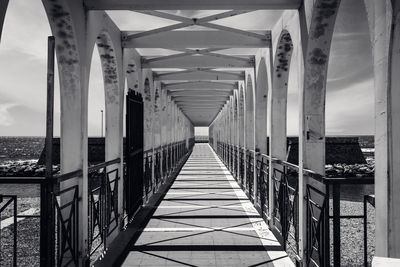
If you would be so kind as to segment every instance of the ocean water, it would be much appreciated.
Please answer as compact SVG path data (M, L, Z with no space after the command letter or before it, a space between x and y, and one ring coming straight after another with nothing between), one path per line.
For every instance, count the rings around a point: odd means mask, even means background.
M38 159L43 148L44 147L45 139L44 137L6 137L2 136L0 139L0 164L7 161L30 160L36 160Z

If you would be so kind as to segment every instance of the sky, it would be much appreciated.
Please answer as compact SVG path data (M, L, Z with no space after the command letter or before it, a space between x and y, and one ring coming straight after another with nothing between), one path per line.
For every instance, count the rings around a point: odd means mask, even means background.
M47 39L51 32L40 0L10 0L0 45L0 136L41 136L45 135L46 75ZM372 56L366 16L363 6L363 0L346 0L341 3L332 44L328 75L326 107L326 133L330 135L373 134L374 130L374 100ZM101 115L100 110L104 109L104 94L101 67L97 49L94 49L89 85L89 136L100 136ZM174 23L170 21L128 11L114 11L109 13L112 18L122 30L140 30L149 29ZM257 11L249 14L222 20L218 23L244 29L269 29L281 13L276 11ZM291 71L289 76L288 109L288 135L298 135L298 87L296 71ZM55 116L55 135L59 135L59 94L58 79L56 75ZM206 11L176 11L178 15L201 17L210 13ZM292 70L298 64L292 60ZM142 49L141 53L146 54L148 51ZM208 132L205 128L201 132Z

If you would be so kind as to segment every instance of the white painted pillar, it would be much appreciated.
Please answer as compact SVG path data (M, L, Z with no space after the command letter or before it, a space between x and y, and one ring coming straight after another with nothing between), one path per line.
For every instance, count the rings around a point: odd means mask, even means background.
M400 98L399 85L400 79L398 72L400 65L400 55L399 51L400 43L400 22L399 11L400 7L398 1L379 1L365 0L370 28L373 50L375 85L375 198L376 226L375 230L376 250L376 256L400 258L400 194L398 194L400 187L400 147L399 143L400 137L400 109L399 102Z

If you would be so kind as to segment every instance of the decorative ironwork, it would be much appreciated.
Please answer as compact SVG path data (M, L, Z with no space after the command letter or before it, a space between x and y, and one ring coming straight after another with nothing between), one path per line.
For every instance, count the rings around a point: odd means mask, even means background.
M298 236L298 173L294 170L289 171L288 166L278 166L282 169L274 168L273 172L274 192L273 198L274 202L273 216L274 224L273 230L277 233L279 239L284 249L290 254L291 253L295 255L291 258L298 258L299 253Z
M0 193L0 223L2 219L2 213L5 212L7 208L11 208L12 205L12 211L11 216L7 216L10 218L13 217L13 224L12 228L13 234L12 232L13 240L12 242L13 246L12 255L12 260L10 264L15 267L17 266L17 196L15 195L1 195ZM1 253L0 255L0 264L2 265L4 264ZM0 240L2 236L2 229L0 226ZM1 243L0 246L2 245Z
M152 153L152 149L151 149L149 150L148 150L143 153L144 159L144 168L143 166L144 172L143 176L144 180L144 192L147 198L149 194L153 189L152 171L153 157Z
M79 214L78 205L79 188L78 185L73 185L61 190L56 194L55 198L56 217L57 227L56 234L57 232L57 266L67 266L73 263L76 266L78 266L78 236L79 228L78 218ZM70 201L64 201L67 197ZM63 202L60 201L64 198ZM60 199L58 200L56 196ZM64 197L60 196L64 195Z
M307 185L306 193L307 207L307 267L311 264L314 266L330 266L329 247L330 246L329 239L329 200L327 196L330 192L323 192L310 185Z
M250 200L253 200L253 194L254 176L254 162L253 151L247 150L246 151L246 169L247 167L246 174L246 181L247 189L249 196Z
M106 171L112 164L120 163L119 159L114 160L99 164L89 168L89 198L88 202L89 206L88 231L88 247L89 257L95 254L103 246L103 253L107 246L107 237L118 228L119 223L118 200L118 190L119 172L117 167L110 171Z
M161 148L157 148L156 150L155 148L155 157L154 170L154 174L156 186L161 182L161 176L162 178L161 171Z
M168 165L167 167L168 161L168 153L167 148L168 147L164 146L162 148L162 168L162 176L163 180L165 180L168 174Z
M243 188L244 184L244 178L245 171L244 169L245 165L245 161L244 148L239 148L239 181L242 188Z
M257 200L260 204L261 214L264 219L268 219L269 213L269 161L266 157L266 156L262 154L257 154L256 165L257 188L257 194L258 198Z

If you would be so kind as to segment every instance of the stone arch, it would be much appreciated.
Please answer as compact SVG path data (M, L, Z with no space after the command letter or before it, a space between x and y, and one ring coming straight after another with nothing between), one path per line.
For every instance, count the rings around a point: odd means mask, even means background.
M245 125L246 125L245 129L246 133L246 149L253 150L255 149L255 115L255 103L254 105L255 99L255 93L252 76L251 74L248 74L246 79L245 108L245 113L246 119Z
M83 120L87 123L87 114L83 112L82 102L81 100L84 95L86 83L82 67L85 60L84 56L85 52L84 39L84 31L74 30L83 28L79 24L83 16L83 12L71 13L72 5L71 1L61 0L52 1L48 0L43 0L43 2L52 32L55 37L55 44L60 86L60 101L61 117L60 142L61 154L60 158L61 172L63 173L80 169L85 165L87 166L87 157L86 153L87 141L82 136L82 132L87 133L86 129L81 128L86 124L81 125L77 125L77 121ZM82 186L82 182L76 181L80 186ZM79 180L85 181L85 173L84 178ZM84 243L81 243L82 248Z
M291 36L287 30L283 30L279 37L273 65L273 84L271 94L271 123L270 127L271 131L271 141L273 138L273 144L270 145L270 151L271 155L282 160L286 160L286 153L287 119L287 97L289 73L293 49L293 44Z
M264 154L269 154L267 142L267 131L268 99L268 76L266 62L263 56L260 61L257 69L256 80L256 102L255 119L257 123L255 125L255 149Z
M238 121L238 100L239 90L235 90L234 93L233 103L234 125L235 128L234 131L235 132L234 137L235 137L234 142L235 146L238 146L239 144L238 137L239 139L239 131L238 126L239 128Z
M154 89L154 96L153 123L153 128L154 142L154 146L155 148L161 145L161 121L160 119L162 106L161 99L161 85L159 82L155 82Z
M163 146L169 143L168 135L168 122L169 124L168 117L168 99L167 90L163 88L161 88L161 92L160 101L161 104L160 109L160 114L161 134L161 145Z
M144 150L147 150L152 148L152 115L154 107L153 105L152 98L152 92L151 87L150 80L147 76L144 81L143 91L144 109Z
M129 58L127 64L126 62L125 71L126 69L125 73L127 81L128 90L130 89L140 93L143 94L139 85L140 84L139 79L139 74L138 65L135 59L133 58Z
M96 39L96 44L100 57L103 75L105 102L105 139L106 137L105 146L105 157L106 161L120 157L121 151L119 143L122 132L122 118L121 113L123 109L123 97L124 87L123 82L121 82L122 64L118 59L113 41L108 32L102 30Z
M245 94L243 86L241 85L239 89L238 109L238 113L239 135L239 140L238 138L239 143L239 147L241 148L245 147Z
M303 166L321 174L325 174L325 103L326 93L327 73L331 43L335 23L340 1L338 0L331 0L328 5L324 0L315 1L312 14L306 53L304 57L305 68L304 71L304 89L302 98L303 119L301 129L305 136L303 136L305 142L304 145Z

